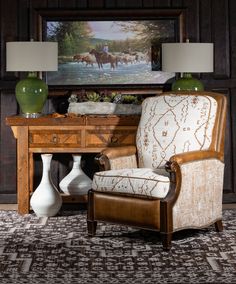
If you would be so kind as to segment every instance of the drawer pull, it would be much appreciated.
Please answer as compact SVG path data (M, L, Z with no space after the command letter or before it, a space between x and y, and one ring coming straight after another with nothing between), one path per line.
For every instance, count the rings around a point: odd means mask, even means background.
M53 134L52 137L52 143L56 144L58 142L58 138L56 134Z
M113 143L117 143L118 141L118 137L114 136L112 136L110 140L112 144Z

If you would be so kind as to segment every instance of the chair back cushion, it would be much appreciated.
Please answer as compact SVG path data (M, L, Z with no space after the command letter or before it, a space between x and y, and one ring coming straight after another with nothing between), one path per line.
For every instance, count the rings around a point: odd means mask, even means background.
M217 101L214 97L206 95L186 94L179 94L163 93L163 94L145 99L142 105L142 112L137 134L136 142L138 151L139 167L158 168L162 168L170 157L176 154L186 152L198 150L205 150L209 149L212 140L213 130L217 112Z

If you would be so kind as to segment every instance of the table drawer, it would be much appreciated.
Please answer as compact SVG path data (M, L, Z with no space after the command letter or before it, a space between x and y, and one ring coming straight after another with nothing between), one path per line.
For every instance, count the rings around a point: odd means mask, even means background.
M129 145L135 145L136 135L137 128L132 128L134 129L104 129L106 130L99 129L87 130L86 133L86 137L85 144L86 142L86 147L103 147Z
M81 130L75 130L77 131L71 130L31 130L29 134L29 147L80 147L81 145Z

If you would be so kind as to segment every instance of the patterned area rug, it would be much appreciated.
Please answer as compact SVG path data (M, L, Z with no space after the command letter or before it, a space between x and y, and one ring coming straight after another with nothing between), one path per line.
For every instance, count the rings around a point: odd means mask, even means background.
M174 234L173 246L170 252L163 251L159 234L122 226L98 224L97 236L93 238L87 238L86 219L86 211L64 211L58 217L44 218L37 218L34 214L22 216L18 215L16 211L0 211L0 283L54 283L87 283L130 283L236 283L236 210L224 210L224 229L223 233L217 233L212 225L209 229L199 230L190 230Z

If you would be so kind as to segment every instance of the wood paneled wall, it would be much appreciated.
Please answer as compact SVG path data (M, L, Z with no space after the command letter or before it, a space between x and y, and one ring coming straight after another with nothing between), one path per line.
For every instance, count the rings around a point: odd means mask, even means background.
M228 115L226 133L225 162L224 202L236 202L236 196L236 114L236 11L236 0L16 0L6 1L2 0L0 8L0 27L1 33L0 56L0 93L0 114L1 118L0 139L0 203L10 203L16 201L16 143L10 128L5 125L5 117L11 115L18 113L18 107L15 98L14 89L17 79L15 76L6 72L5 63L5 43L8 41L29 40L31 35L36 34L37 25L34 19L34 10L38 8L93 9L127 9L134 8L138 9L155 8L180 8L186 10L186 33L191 42L214 42L215 58L214 62L215 66L213 74L206 74L201 76L207 90L211 90L225 94L228 99ZM59 156L58 161L54 161L54 178L59 180L69 165L70 159L61 159ZM54 110L50 98L46 106L49 111ZM90 166L92 164L90 156ZM36 164L40 168L40 163Z

